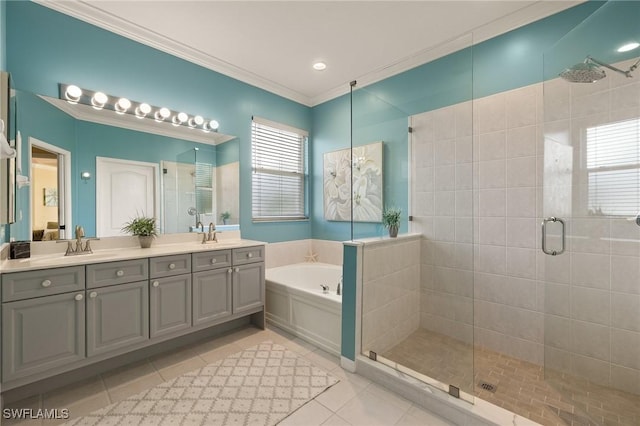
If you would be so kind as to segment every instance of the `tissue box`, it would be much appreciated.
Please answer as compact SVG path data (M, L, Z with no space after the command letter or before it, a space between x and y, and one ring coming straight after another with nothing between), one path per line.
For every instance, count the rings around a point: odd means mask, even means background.
M10 259L15 259L30 258L30 241L15 241L10 243Z

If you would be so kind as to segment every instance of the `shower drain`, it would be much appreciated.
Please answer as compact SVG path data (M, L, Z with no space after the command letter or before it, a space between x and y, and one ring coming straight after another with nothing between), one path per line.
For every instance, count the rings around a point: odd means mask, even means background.
M482 381L478 383L478 386L484 390L494 393L496 392L497 386L493 384L483 381Z

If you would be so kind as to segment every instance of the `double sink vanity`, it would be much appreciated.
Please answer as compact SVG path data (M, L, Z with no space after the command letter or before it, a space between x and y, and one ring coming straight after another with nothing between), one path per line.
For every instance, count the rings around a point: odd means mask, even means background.
M39 255L26 259L5 260L1 266L2 334L2 392L26 385L164 342L169 343L186 335L246 317L257 326L264 328L265 273L265 247L263 242L235 239L203 244L188 236L185 241L165 243L158 241L149 249L134 247L128 237L129 247L98 248L90 255L66 256L62 253Z

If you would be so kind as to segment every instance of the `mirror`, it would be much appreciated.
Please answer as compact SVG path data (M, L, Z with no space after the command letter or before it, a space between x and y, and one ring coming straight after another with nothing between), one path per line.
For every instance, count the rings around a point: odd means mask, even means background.
M197 210L199 220L207 226L212 221L216 226L224 224L222 213L229 212L228 224L238 224L239 158L239 143L235 137L217 133L206 134L200 130L173 126L168 123L157 123L151 118L138 118L104 110L96 111L85 105L71 105L65 101L16 90L16 123L18 152L22 153L17 160L18 173L28 177L29 185L18 185L16 197L16 221L11 227L11 236L19 240L74 238L70 230L82 224L86 236L122 235L120 223L139 214L157 217L160 233L195 232L196 218L189 213L192 207ZM151 204L138 204L144 187ZM149 170L148 178L138 178L138 167ZM46 168L46 181L38 171Z

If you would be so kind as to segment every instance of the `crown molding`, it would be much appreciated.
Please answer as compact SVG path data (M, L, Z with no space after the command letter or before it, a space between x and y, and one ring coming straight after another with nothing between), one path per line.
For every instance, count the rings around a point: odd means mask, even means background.
M88 1L70 0L61 2L52 0L34 0L36 3L151 47L256 87L306 106L312 107L349 93L349 82L314 97L309 97L242 68L233 65L179 42L94 7ZM477 44L504 33L572 7L586 0L562 1L539 1L515 12L469 31L466 35L443 43L437 46L424 50L361 76L354 76L359 88L367 86L452 53L462 48Z
M354 78L357 82L357 88L362 88L445 56L467 47L475 45L533 22L555 14L584 2L585 0L569 0L567 1L540 1L489 23L478 27L460 37L447 41L436 46L419 52L415 54L361 76ZM312 107L349 93L349 81L344 84L312 98L310 103Z
M34 0L34 2L64 14L78 19L140 43L235 79L310 107L310 100L307 96L246 70L207 54L199 50L99 9L85 1L75 0L56 1L52 0Z
M130 114L118 114L113 111L107 110L96 110L91 106L80 104L71 104L64 100L38 95L39 97L78 120L92 122L105 125L112 126L184 140L211 145L218 145L236 138L233 136L215 132L205 133L200 130L174 126L168 122L157 123L153 118L146 118L140 119Z

